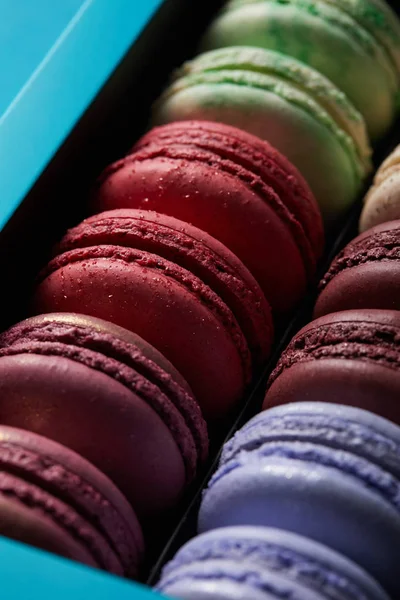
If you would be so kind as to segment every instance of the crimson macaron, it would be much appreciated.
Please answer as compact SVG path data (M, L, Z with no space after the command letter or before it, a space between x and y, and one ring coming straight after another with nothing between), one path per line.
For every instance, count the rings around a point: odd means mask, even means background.
M112 482L90 463L69 449L55 442L30 432L1 425L0 430L0 534L83 563L90 566L100 568L119 575L136 576L143 551L143 540L140 526L132 509L126 500Z
M336 256L322 280L319 287L320 293L315 306L314 316L318 317L328 313L351 309L368 308L400 310L400 220L378 225L356 237Z
M175 505L196 472L197 465L206 457L208 444L206 428L200 410L187 385L173 367L151 346L130 332L98 319L81 315L60 313L41 315L19 323L0 336L0 423L35 432L67 446L94 464L116 484L133 506L140 519L147 519Z
M270 309L257 283L244 266L221 244L200 230L170 217L151 212L124 209L106 212L90 218L68 232L58 248L59 254L48 265L36 290L34 304L36 312L58 311L81 312L106 319L137 333L161 351L181 372L193 390L206 418L217 418L226 415L240 400L252 374L252 366L258 366L268 355L272 339L272 323Z
M131 154L110 166L102 175L94 192L93 211L129 207L155 210L191 223L221 241L241 259L259 283L274 311L285 312L293 308L300 299L315 271L316 263L323 250L323 227L319 208L307 184L292 164L268 143L248 133L224 124L201 121L171 123L151 130L134 147Z
M277 405L300 401L318 402L322 401L353 406L378 414L396 423L400 423L400 311L369 309L359 309L328 314L308 324L294 337L284 352L269 380L267 393L263 405L264 409Z

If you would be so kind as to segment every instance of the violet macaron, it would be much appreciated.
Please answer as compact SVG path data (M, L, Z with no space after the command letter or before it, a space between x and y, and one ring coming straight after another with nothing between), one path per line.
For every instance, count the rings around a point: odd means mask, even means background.
M400 548L400 427L365 410L323 402L302 402L278 407L262 412L245 425L224 447L219 466L204 493L199 515L199 532L236 525L267 526L286 530L309 538L347 557L377 580L391 598L400 598L400 581L398 575ZM344 597L333 595L329 598Z
M314 314L315 318L334 312L351 309L371 308L382 309L400 310L400 220L380 224L368 230L354 239L336 256L322 280L319 287L320 293L316 303Z
M301 600L389 600L384 591L367 573L342 555L319 543L288 531L268 527L236 526L219 528L200 535L187 543L165 567L156 589L169 596L186 600L275 600L286 598Z
M272 320L270 308L255 280L241 262L225 247L202 231L171 217L151 212L125 209L96 214L68 232L57 249L58 254L49 264L42 274L34 296L34 312L80 312L108 320L140 335L165 355L189 383L206 419L217 419L226 416L240 401L254 371L268 356L272 340Z
M115 574L136 577L143 552L143 540L141 530L135 514L127 501L110 480L91 464L71 450L55 442L30 432L1 425L0 430L0 534L80 562L90 566L106 570Z
M47 314L28 319L14 326L0 336L0 421L4 424L29 430L65 445L90 461L109 477L125 495L143 522L175 505L196 473L197 466L206 458L208 443L206 427L199 407L184 380L170 363L146 342L130 332L104 321L78 314Z
M277 405L300 401L320 401L333 402L360 407L382 416L396 423L400 423L400 311L369 309L359 309L328 314L310 323L295 335L282 355L268 382L268 388L263 405L264 409Z

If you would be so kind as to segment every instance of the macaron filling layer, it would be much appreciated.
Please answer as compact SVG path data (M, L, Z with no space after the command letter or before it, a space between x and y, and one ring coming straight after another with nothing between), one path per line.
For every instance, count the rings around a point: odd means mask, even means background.
M270 377L268 384L270 386L284 370L302 362L328 359L333 358L365 361L398 371L400 367L400 331L398 327L363 321L352 322L343 321L318 326L297 335L288 346Z
M248 538L232 536L230 540L228 536L224 539L202 540L202 545L193 546L188 553L180 552L164 569L161 584L161 590L166 582L170 583L179 578L179 573L182 566L194 563L204 563L209 562L211 566L217 559L234 561L241 565L245 562L253 566L257 565L263 570L281 574L291 580L296 581L316 591L326 594L326 598L336 598L338 593L343 600L367 600L364 591L355 582L322 561L279 544Z
M378 232L366 237L361 240L352 242L335 258L327 272L319 284L319 290L322 291L333 278L343 271L363 264L388 260L400 260L400 239L399 230L391 230Z
M310 443L300 442L273 442L265 444L251 452L241 452L234 458L222 464L209 483L209 489L229 473L246 466L260 465L265 461L273 461L277 459L285 459L304 462L317 465L336 470L356 480L358 484L371 491L390 504L398 512L400 508L400 481L370 461L343 450L338 450Z

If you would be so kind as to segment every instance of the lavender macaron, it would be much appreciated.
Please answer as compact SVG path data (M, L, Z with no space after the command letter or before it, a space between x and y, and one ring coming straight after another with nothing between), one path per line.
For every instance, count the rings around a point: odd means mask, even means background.
M157 590L172 597L187 600L270 600L286 598L301 600L364 600L390 600L382 588L364 571L346 558L318 543L287 531L264 527L238 526L217 529L201 535L188 542L164 568Z
M199 516L199 532L234 525L249 525L281 528L310 538L346 556L372 575L393 598L400 598L400 581L398 575L400 549L400 428L388 421L364 410L332 404L303 402L274 408L257 415L225 445L218 470L212 478L204 494Z

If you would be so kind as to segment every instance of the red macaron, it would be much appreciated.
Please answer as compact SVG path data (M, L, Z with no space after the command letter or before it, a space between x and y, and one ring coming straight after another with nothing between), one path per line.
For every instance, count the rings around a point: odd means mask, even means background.
M144 211L116 210L91 217L67 233L57 250L58 254L49 264L41 276L34 298L34 312L80 312L105 319L137 333L163 353L177 368L189 383L207 419L224 417L241 399L254 370L268 356L272 339L272 324L270 308L254 278L233 254L220 243L196 228L167 216Z
M94 192L93 212L126 207L148 209L167 214L193 224L224 243L247 266L262 288L274 311L281 313L291 310L302 296L308 283L314 276L316 264L323 250L323 226L319 208L307 184L292 164L269 144L248 133L224 124L199 121L173 123L152 129L133 148L132 153L109 167L102 175Z

